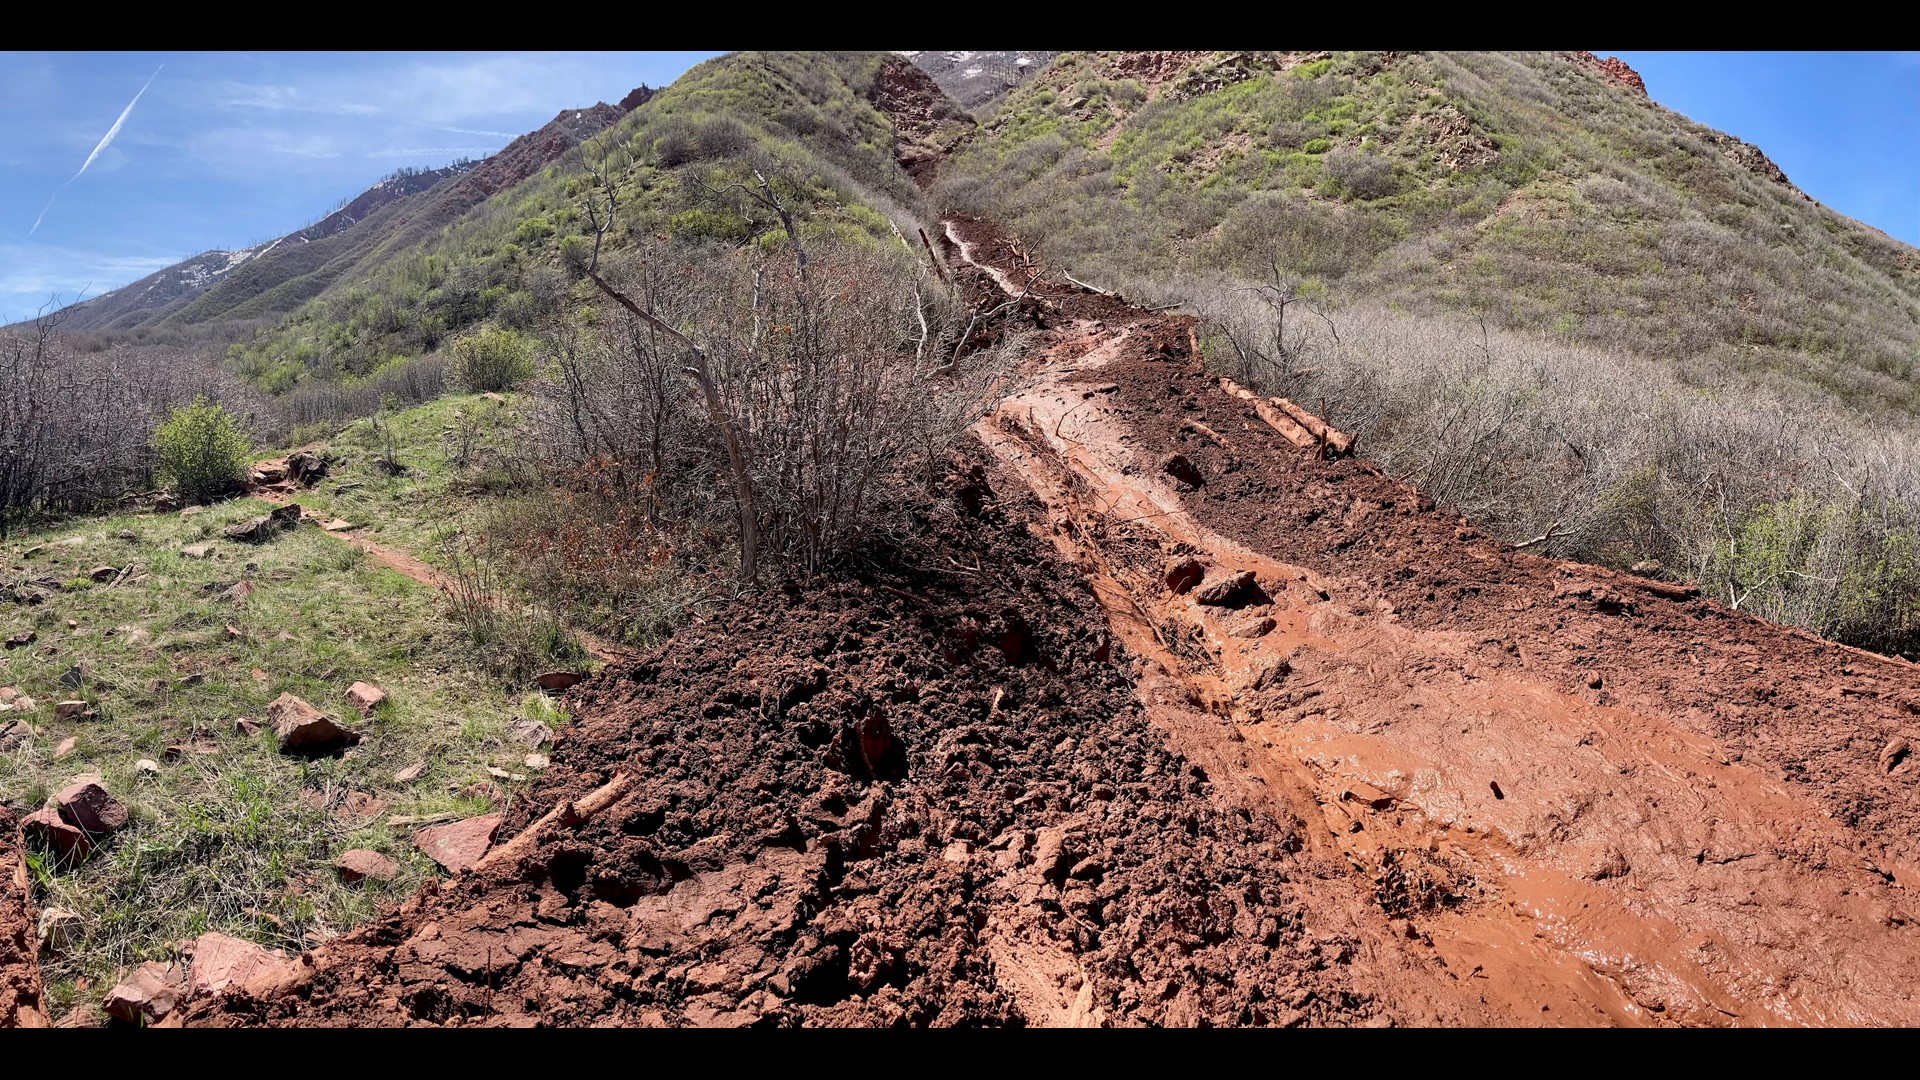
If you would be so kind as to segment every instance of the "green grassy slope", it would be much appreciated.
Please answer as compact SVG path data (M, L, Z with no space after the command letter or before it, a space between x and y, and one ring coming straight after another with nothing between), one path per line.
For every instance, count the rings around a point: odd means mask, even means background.
M946 171L938 194L945 206L997 216L1079 276L1130 284L1212 274L1264 280L1273 265L1338 298L1377 297L1411 310L1485 312L1493 322L1670 361L1706 376L1734 371L1776 383L1809 383L1846 400L1920 411L1912 377L1920 360L1920 252L1815 203L1783 180L1757 150L1681 117L1565 55L1317 53L1140 54L1066 53L990 110L981 133Z
M750 177L752 166L768 171L810 234L832 233L894 244L894 231L924 218L921 196L894 162L891 124L866 96L885 54L737 53L700 64L591 141L597 152L620 147L639 164L625 183L622 229L614 243L641 232L678 241L748 243L780 226L742 194L713 194ZM359 378L399 359L431 351L464 328L488 321L519 329L532 325L567 289L558 268L560 248L585 230L577 211L582 159L577 149L528 179L487 199L415 244L384 249L343 273L288 281L281 290L322 286L301 305L230 348L228 357L239 370L271 389L285 389L306 378Z

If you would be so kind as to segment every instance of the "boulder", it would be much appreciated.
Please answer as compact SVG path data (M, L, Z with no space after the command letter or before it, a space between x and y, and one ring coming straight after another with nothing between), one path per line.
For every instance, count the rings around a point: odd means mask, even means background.
M335 867L342 880L351 884L369 878L382 882L392 881L399 874L399 865L391 859L367 849L354 849L343 853L335 862Z
M157 1023L167 1017L185 995L186 987L184 976L178 965L151 962L140 965L110 992L102 1006L107 1014L126 1023L144 1026Z
M85 858L93 846L84 832L63 820L56 809L44 808L21 819L21 833L30 840L36 841L54 854L61 863L70 864Z
M252 542L259 542L267 540L284 528L296 526L301 519L302 508L296 503L290 503L275 509L268 514L248 519L228 526L222 530L222 535L230 539Z
M278 748L282 753L316 755L329 753L358 743L361 737L358 733L341 725L315 708L309 703L290 693L283 693L268 706L267 718L276 735Z
M415 838L416 845L438 864L454 874L464 871L478 863L492 845L503 817L496 813L424 829Z
M63 819L94 837L106 835L125 827L130 821L129 813L124 805L107 793L97 775L83 775L76 778L53 797Z
M583 680L584 675L578 672L568 671L550 671L537 676L536 683L542 690L558 692L573 687Z
M378 705L386 699L386 694L376 686L362 681L356 681L347 689L346 698L365 716L371 716Z
M217 994L230 985L243 984L286 964L291 958L283 953L267 949L250 941L215 932L208 932L199 936L193 943L189 990L191 994Z
M286 459L286 470L297 483L310 488L327 476L331 462L330 457L323 452L301 450Z
M1198 560L1190 556L1170 560L1165 571L1164 578L1169 589L1176 595L1182 595L1188 592L1204 578L1205 568Z

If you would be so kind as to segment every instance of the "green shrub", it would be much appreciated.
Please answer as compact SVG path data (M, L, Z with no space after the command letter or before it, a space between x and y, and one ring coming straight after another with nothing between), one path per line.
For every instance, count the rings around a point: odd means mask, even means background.
M222 406L198 396L190 406L174 409L154 433L153 443L158 455L158 470L162 480L184 498L201 503L224 493L246 474L250 443L237 420Z
M1325 154L1332 148L1332 144L1327 138L1315 138L1306 142L1302 148L1305 153L1314 155Z
M533 373L533 355L531 345L521 334L504 328L486 327L457 339L452 346L450 371L457 385L469 392L508 391Z

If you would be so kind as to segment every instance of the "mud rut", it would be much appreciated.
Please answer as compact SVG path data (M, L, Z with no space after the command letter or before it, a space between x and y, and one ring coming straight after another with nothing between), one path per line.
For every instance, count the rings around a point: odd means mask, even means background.
M1087 578L1135 664L1136 693L1179 751L1201 762L1232 795L1309 821L1313 847L1342 857L1370 883L1408 968L1433 980L1415 996L1438 995L1485 1022L1624 1025L1915 1024L1920 1012L1909 991L1920 972L1920 950L1895 854L1835 821L1832 808L1796 792L1664 709L1600 704L1601 677L1563 670L1491 670L1476 657L1479 627L1406 624L1366 579L1327 576L1201 525L1159 460L1168 450L1129 424L1112 368L1128 354L1163 363L1192 350L1183 319L1077 316L1071 299L1055 304L1069 318L1028 388L1006 399L974 431L1047 507L1046 535ZM1229 455L1266 455L1278 469L1308 470L1320 464L1264 431L1261 417L1213 386L1206 424L1183 426L1188 439ZM1210 607L1170 589L1162 567L1179 556L1199 559L1210 583L1247 570L1259 584L1252 603ZM1589 580L1556 590L1607 607L1607 572L1590 568ZM1870 657L1896 687L1914 683L1911 666ZM990 243L969 241L950 223L956 254L972 263ZM1866 655L1826 646L1831 665ZM1009 296L1018 291L1003 269L990 277ZM1765 636L1791 633L1746 619ZM1647 582L1655 603L1673 588ZM1356 499L1347 512L1380 512ZM1162 411L1185 404L1162 395ZM1422 501L1402 487L1402 505Z
M189 1024L492 1023L1344 1023L1720 1025L1919 1023L1920 937L1910 913L1916 851L1915 668L1733 614L1678 587L1504 551L1362 461L1326 461L1296 447L1197 365L1187 318L1147 313L1071 286L1042 281L1015 312L1042 328L1022 386L974 428L1000 485L1024 484L1034 499L999 498L1059 562L1003 566L1001 587L954 608L884 583L697 630L641 659L607 650L617 666L572 692L579 729L500 836L525 836L508 864L459 876L305 958L276 981L195 1005ZM1009 659L939 693L891 677L895 737L946 764L944 791L847 787L834 770L863 772L828 743L826 769L810 764L804 714L872 710L858 683L929 647L909 626L1014 598L1047 625L992 624ZM950 221L945 236L982 305L1019 292L1029 273L1016 246L984 223ZM1081 575L1117 649L1084 641L1034 667L1005 642L1072 622L1058 564ZM0 988L37 999L29 908L0 910ZM360 537L341 536L410 578L444 586L431 566ZM744 726L727 702L769 702L762 685L780 687L774 725ZM850 669L815 667L800 649L823 626ZM1132 697L1165 749L1132 729L1112 693ZM1205 571L1195 588L1170 588L1168 565L1189 558ZM1243 571L1254 583L1218 604L1197 595ZM1129 665L1116 690L1093 689L1109 651ZM738 653L738 633L783 635L781 648ZM857 760L867 725L841 740ZM578 809L618 801L596 821Z

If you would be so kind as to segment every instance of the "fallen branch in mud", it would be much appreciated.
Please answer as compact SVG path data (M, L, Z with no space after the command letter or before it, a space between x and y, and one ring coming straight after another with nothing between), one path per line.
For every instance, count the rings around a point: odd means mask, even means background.
M1220 376L1219 383L1220 387L1229 394L1252 405L1259 417L1283 437L1301 449L1318 449L1319 441L1313 434L1273 407L1264 399L1225 376Z
M1102 296L1113 297L1117 294L1110 290L1104 289L1079 280L1063 269L1061 273L1068 281L1082 288Z
M917 230L935 274L943 284L951 284L943 268L940 264L931 246L930 241L924 228Z
M1327 452L1323 456L1345 456L1351 454L1355 439L1353 435L1336 430L1322 419L1285 398L1275 397L1268 400L1296 422L1315 436L1323 445Z
M1184 419L1180 425L1180 430L1193 432L1201 435L1213 441L1224 449L1231 449L1230 444L1226 438L1208 425L1192 419Z
M1554 539L1568 535L1568 533L1555 533L1561 523L1557 521L1550 525L1544 533L1531 539L1510 545L1511 550L1518 551L1531 547L1547 543Z
M489 866L514 861L531 849L545 827L555 824L565 827L574 827L587 822L613 804L632 786L633 779L629 774L619 773L601 787L577 800L561 803L506 843L491 850L475 864L474 871L482 870Z

